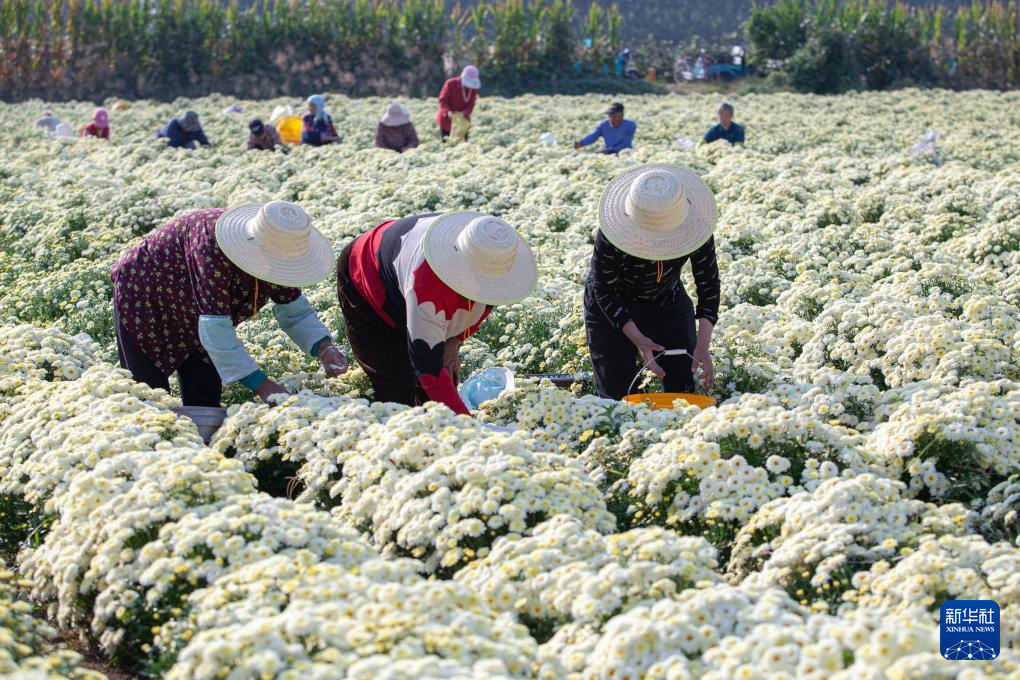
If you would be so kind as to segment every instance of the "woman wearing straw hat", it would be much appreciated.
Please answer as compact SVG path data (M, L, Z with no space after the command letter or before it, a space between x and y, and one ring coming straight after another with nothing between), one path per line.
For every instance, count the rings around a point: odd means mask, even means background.
M286 391L260 370L238 339L234 326L252 317L270 300L274 302L273 313L280 326L301 349L318 358L329 377L341 374L347 369L347 361L331 341L331 336L299 289L329 277L333 265L331 245L312 225L302 208L282 200L259 205L245 205L230 210L214 209L188 213L155 230L120 259L110 272L114 285L114 318L121 365L138 381L169 390L168 375L177 371L184 405L218 407L223 383L240 382L264 399Z
M469 414L455 387L459 374L459 347L479 327L494 306L519 301L531 291L538 277L535 261L529 246L508 223L495 217L472 212L459 213L416 215L385 222L357 238L341 252L337 265L338 293L353 356L370 377L377 400L415 405L429 400L444 403L457 413Z
M387 149L402 153L407 150L419 146L419 140L414 126L411 122L409 113L401 104L394 102L388 105L386 114L379 121L375 135L375 147Z
M712 233L716 222L716 207L711 190L697 175L677 165L653 164L628 170L609 183L600 202L600 229L595 242L592 264L585 291L585 321L599 395L619 401L628 393L641 364L645 364L663 381L666 392L690 392L694 384L694 371L701 367L706 384L711 385L714 377L709 347L720 301L719 276ZM688 259L692 265L698 300L696 308L685 290L679 274ZM688 355L659 356L668 349L684 349Z

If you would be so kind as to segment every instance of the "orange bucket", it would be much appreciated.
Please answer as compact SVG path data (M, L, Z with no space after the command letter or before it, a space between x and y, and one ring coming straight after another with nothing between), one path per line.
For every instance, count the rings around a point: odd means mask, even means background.
M674 401L681 400L703 409L716 405L716 399L710 396L690 393L641 393L624 396L623 401L632 404L644 404L655 410L665 410L672 409Z

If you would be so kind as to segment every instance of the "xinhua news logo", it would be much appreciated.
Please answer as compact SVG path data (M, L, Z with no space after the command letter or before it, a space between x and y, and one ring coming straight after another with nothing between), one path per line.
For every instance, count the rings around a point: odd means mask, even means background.
M954 600L945 602L941 609L941 654L945 659L955 661L985 661L997 659L1000 652L1000 606L993 600Z

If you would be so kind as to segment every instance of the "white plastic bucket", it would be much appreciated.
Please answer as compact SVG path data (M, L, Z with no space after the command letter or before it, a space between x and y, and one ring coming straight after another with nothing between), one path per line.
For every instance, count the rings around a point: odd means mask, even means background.
M221 426L226 416L227 409L222 407L183 406L172 409L177 415L190 418L196 426L205 443L209 443L212 437Z

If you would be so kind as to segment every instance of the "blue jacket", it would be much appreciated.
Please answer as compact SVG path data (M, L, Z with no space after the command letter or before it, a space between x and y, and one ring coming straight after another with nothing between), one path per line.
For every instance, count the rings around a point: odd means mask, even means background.
M581 146L587 146L595 142L599 137L603 138L605 146L603 152L613 154L627 148L632 148L634 135L637 127L635 122L625 118L618 127L613 127L607 118L597 126L594 131L580 140Z
M737 123L731 122L728 130L724 130L721 124L717 124L708 130L703 139L707 144L723 138L731 144L744 143L744 129Z
M174 118L161 130L157 133L157 137L168 139L168 147L195 149L195 142L204 145L210 144L204 132L201 128L194 132L185 131L182 127L178 119Z

